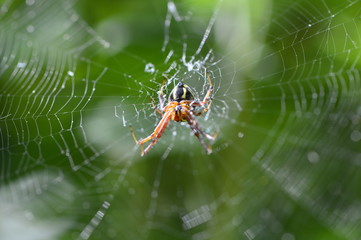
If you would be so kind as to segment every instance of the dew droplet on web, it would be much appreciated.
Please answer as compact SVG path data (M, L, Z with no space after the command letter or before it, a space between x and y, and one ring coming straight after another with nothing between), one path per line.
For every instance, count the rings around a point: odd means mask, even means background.
M155 68L154 64L150 63L147 63L145 66L145 67L144 71L152 74L155 72Z
M103 40L99 42L103 45L104 48L109 48L110 47L110 43L107 41Z
M35 0L26 0L26 4L29 6L33 5L35 2Z
M317 152L313 151L307 153L307 157L309 161L309 162L314 164L319 162L320 158L319 154Z
M283 234L281 238L281 240L295 240L295 238L293 234L289 233L287 233L287 232Z
M19 62L17 65L18 68L25 68L26 67L26 63L24 62Z
M6 13L8 11L8 7L6 6L2 6L0 9L0 13Z
M28 25L26 29L26 31L30 33L34 32L35 28L33 25Z
M151 194L152 199L153 198L157 198L158 196L158 192L156 191L152 191Z
M350 136L350 138L353 142L357 142L361 140L361 132L357 130L356 130L352 131L352 132Z

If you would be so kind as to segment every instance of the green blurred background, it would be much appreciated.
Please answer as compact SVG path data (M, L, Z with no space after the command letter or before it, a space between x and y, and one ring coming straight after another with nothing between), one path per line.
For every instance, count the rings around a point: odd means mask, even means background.
M361 5L359 1L302 1L280 0L166 1L160 0L110 1L11 0L0 2L0 139L1 144L0 185L0 239L279 239L283 240L314 239L361 239L361 151L361 94L360 87ZM149 96L156 98L165 73L170 79L165 91L169 93L175 83L182 80L194 87L198 97L202 99L208 87L204 74L205 70L210 73L214 85L213 102L210 112L198 118L202 127L209 133L218 132L219 136L213 145L213 153L208 156L186 125L171 123L164 135L146 157L141 157L128 128L131 123L138 138L150 135L160 118L153 111Z

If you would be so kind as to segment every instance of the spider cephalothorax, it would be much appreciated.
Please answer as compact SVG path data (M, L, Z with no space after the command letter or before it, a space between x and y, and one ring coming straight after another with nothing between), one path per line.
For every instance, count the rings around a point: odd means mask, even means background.
M135 135L131 128L132 135L136 143L141 146L148 141L153 140L144 151L142 147L142 157L154 146L165 130L171 120L178 122L182 121L186 121L189 125L193 132L209 155L212 151L211 147L206 145L202 136L206 137L209 141L214 141L216 137L216 134L213 136L206 134L200 127L194 116L198 116L208 111L212 103L212 99L210 96L213 90L213 86L208 73L207 74L207 78L209 82L210 86L203 100L204 101L195 100L194 94L190 87L182 82L178 83L169 94L168 103L164 108L163 95L163 89L165 82L163 84L158 94L161 110L156 107L153 100L152 101L153 107L156 112L162 116L162 118L155 129L152 134L145 138L138 141L135 136ZM194 111L195 107L205 107L202 111L198 112Z

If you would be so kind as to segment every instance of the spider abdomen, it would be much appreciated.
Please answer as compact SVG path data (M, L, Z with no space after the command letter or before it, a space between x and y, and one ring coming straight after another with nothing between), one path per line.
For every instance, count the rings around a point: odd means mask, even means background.
M194 95L193 92L190 87L182 82L179 82L176 87L172 90L169 96L169 101L177 101L179 102L183 100L192 100L194 99Z

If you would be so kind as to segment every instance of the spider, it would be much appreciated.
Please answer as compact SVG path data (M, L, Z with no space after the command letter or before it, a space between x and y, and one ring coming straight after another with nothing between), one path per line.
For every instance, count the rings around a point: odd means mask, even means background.
M168 103L164 108L163 93L163 89L166 82L166 77L158 94L161 110L156 107L152 98L151 99L154 110L163 117L162 118L152 133L146 138L138 140L137 139L131 126L129 127L133 138L136 143L141 146L141 157L148 153L151 148L155 145L166 129L170 120L178 122L187 122L195 135L208 154L212 152L211 146L207 146L203 139L202 135L210 141L214 141L217 136L217 132L212 136L206 133L201 129L199 124L194 117L202 114L208 111L213 100L210 96L213 90L213 87L211 79L208 73L206 73L208 81L210 86L203 100L204 101L195 100L193 92L190 87L182 82L178 83L169 94ZM205 107L202 111L198 112L194 111L196 107ZM143 144L151 140L153 141L144 149Z

